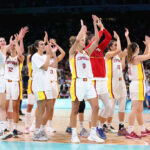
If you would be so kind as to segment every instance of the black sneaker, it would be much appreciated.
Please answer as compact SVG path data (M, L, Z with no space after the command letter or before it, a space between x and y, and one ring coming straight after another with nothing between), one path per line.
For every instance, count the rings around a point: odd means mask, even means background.
M13 137L18 138L18 132L15 128L13 131Z

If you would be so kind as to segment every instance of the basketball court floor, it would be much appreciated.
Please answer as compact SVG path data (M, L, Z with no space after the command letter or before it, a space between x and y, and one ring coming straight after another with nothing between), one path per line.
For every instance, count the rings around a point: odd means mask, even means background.
M50 135L50 140L46 142L38 142L32 141L32 137L33 133L20 135L20 137L18 138L11 138L7 140L3 141L0 141L0 150L17 150L15 149L24 150L58 150L56 149L65 150L81 150L97 150L101 149L112 150L150 150L150 136L144 137L145 138L135 140L127 139L124 137L117 136L117 134L111 133L107 133L107 138L104 144L99 144L95 142L91 142L86 139L87 138L82 138L79 136L81 144L71 144L71 135L65 132L66 129L69 123L69 119L71 110L71 103L70 99L58 99L56 102L54 116L52 126L56 129L56 133L52 133L48 135ZM86 109L84 114L85 120L84 125L89 132L90 130L88 124L90 109L88 102L86 102ZM150 129L150 110L145 109L144 112L144 118L145 126ZM126 107L126 112L125 125L127 128L128 115L130 111L131 107L131 101L128 101ZM118 128L118 115L117 117L118 106L116 106L114 118L112 126L113 125L117 130ZM25 118L26 117L22 116L20 117L24 120L20 122L19 123L19 130L22 131L24 130L24 122ZM25 112L27 104L27 100L25 99L22 106L23 112ZM135 127L135 129L136 133L140 134L139 129L136 122ZM80 132L79 123L78 125L78 133ZM101 109L103 107L100 101L100 105ZM32 114L34 115L34 109Z

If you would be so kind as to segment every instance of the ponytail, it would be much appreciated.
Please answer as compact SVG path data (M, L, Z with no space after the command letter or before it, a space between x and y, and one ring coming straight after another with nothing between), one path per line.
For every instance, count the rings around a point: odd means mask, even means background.
M132 43L128 45L127 50L128 50L127 57L127 62L130 63L132 62L133 54L135 53L136 49L138 46L138 44L134 42L132 42Z
M30 58L30 62L32 57L35 53L36 53L38 49L37 48L39 45L40 40L37 40L34 42L35 43L29 46L30 50L31 57ZM29 53L29 48L28 51Z

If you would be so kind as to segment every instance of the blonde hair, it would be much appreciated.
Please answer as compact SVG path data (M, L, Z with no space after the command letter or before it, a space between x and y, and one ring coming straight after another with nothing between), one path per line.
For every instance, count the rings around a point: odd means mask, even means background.
M127 50L128 50L127 57L127 62L130 63L132 62L132 58L134 53L135 53L136 49L138 46L138 44L134 42L132 42L132 43L128 45Z

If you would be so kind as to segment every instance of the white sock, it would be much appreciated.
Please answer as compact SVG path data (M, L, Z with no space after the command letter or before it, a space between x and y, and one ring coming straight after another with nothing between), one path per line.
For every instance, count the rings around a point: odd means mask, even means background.
M34 132L36 134L38 134L40 132L40 128L36 128Z
M90 134L91 135L96 134L96 127L91 127Z
M41 125L40 128L41 132L42 131L45 129L45 125Z
M11 131L12 131L12 127L13 121L12 119L8 119L7 124L8 130Z
M72 128L72 135L77 135L77 131L76 128Z
M133 133L134 127L134 126L129 126L128 129L129 135L132 131Z
M17 130L17 123L13 123L13 130Z
M145 132L145 128L146 129L144 125L140 126L141 128L141 132Z
M101 128L103 128L103 124L99 121L98 126L99 130Z
M48 127L51 127L52 125L52 120L48 120L48 124L47 122Z
M112 123L108 123L107 125L109 129L111 125L111 124Z

